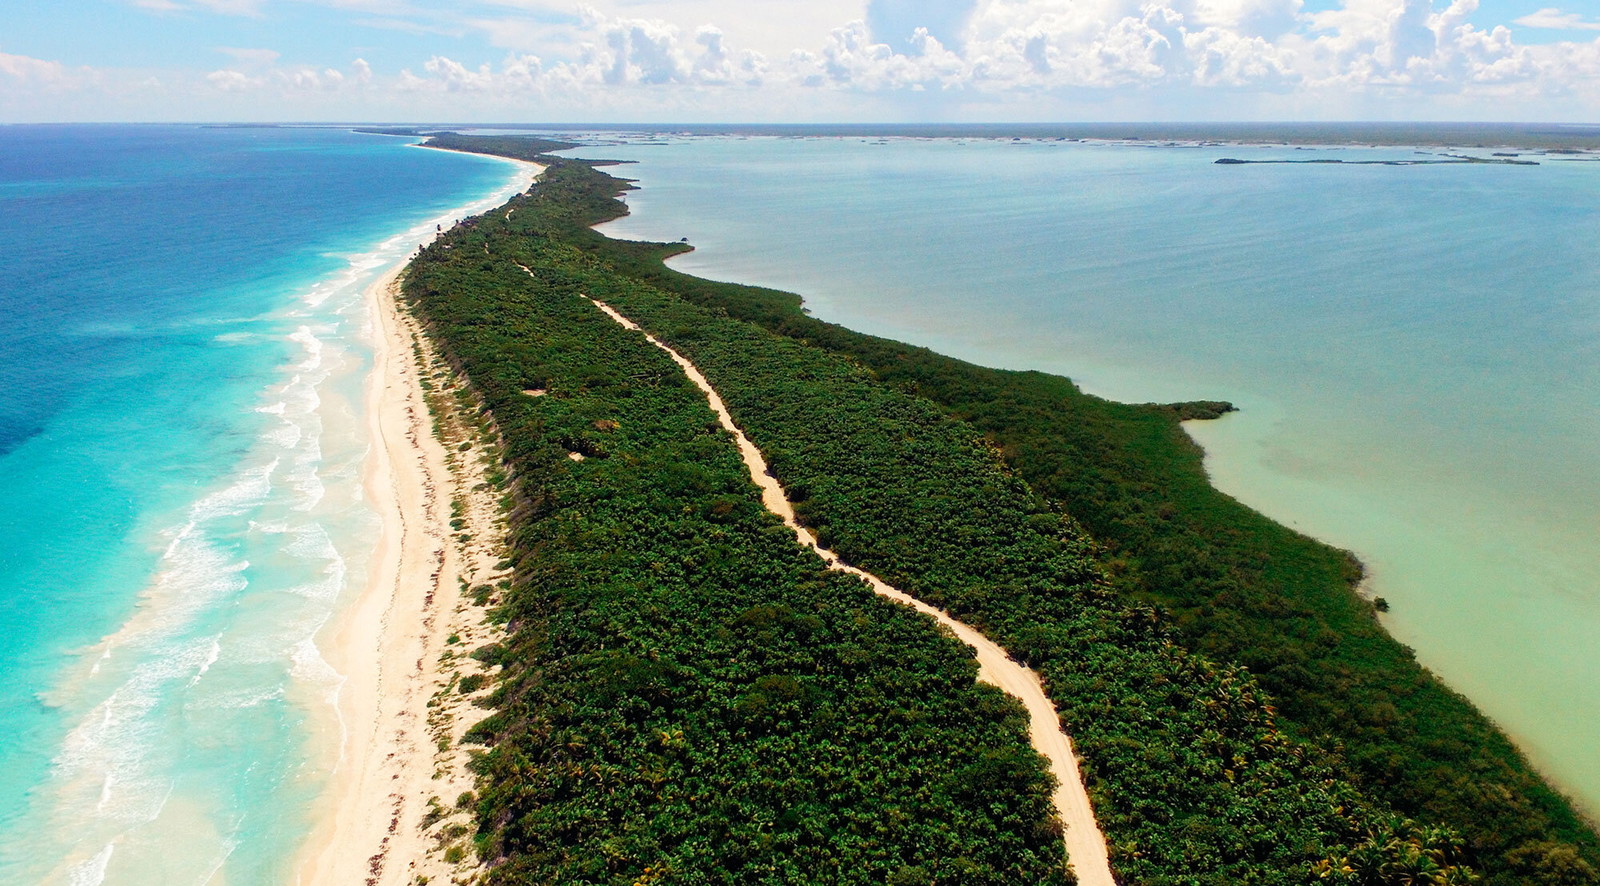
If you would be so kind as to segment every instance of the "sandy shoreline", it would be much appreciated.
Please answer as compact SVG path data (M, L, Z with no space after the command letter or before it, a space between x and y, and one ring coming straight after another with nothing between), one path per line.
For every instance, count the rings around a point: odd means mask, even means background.
M499 463L492 443L457 410L453 376L396 298L404 267L396 267L372 284L365 293L373 322L374 361L365 398L372 447L365 466L364 487L382 526L365 588L318 641L324 655L343 680L337 699L337 759L313 830L298 861L296 883L335 886L465 882L479 869L467 840L472 821L457 799L475 787L460 740L465 731L487 714L456 688L459 678L485 672L469 651L499 637L467 590L499 581L505 526L496 491L485 482L487 469ZM1093 819L1071 747L1036 677L975 631L867 576L877 591L933 615L979 652L980 677L1028 704L1034 745L1045 755L1059 784L1053 800L1065 823L1069 855L1082 882L1111 885L1104 840ZM789 511L783 492L763 486L763 499L780 514ZM831 566L843 568L829 551L817 548Z
M460 581L469 569L450 531L450 503L459 490L444 446L435 436L412 347L414 333L392 300L399 270L387 274L370 289L377 344L367 403L373 443L364 483L383 524L366 590L340 618L325 643L325 655L344 679L337 704L341 741L324 820L314 833L297 881L312 884L416 882L409 864L423 859L431 845L418 830L424 807L432 796L449 805L471 783L458 777L433 781L436 766L446 763L430 730L428 702L448 683L453 662L439 662L449 633L482 616L461 608Z
M297 865L297 884L416 884L420 875L442 885L473 868L475 853L453 849L468 831L468 812L457 808L457 799L475 786L459 738L486 713L456 688L459 678L484 671L469 651L491 640L498 629L484 623L484 611L464 591L498 581L504 529L496 491L485 484L487 461L497 461L478 431L458 415L451 379L414 322L396 300L404 264L384 273L365 293L372 320L373 361L365 401L371 443L363 484L381 526L367 581L359 596L331 622L317 643L342 680L336 704L337 761ZM541 166L519 163L536 176Z

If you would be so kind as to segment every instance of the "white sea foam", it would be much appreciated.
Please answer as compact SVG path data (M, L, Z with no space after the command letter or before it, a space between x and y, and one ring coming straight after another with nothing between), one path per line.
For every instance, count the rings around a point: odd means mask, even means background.
M302 640L295 645L291 656L293 664L291 675L298 682L320 689L320 697L334 717L339 730L338 760L334 762L334 767L342 763L348 736L348 726L338 702L340 693L347 678L330 664L323 655L314 638L321 625L319 624Z
M310 523L296 527L289 531L290 539L284 550L292 555L305 560L318 560L343 563L341 558L325 526L320 523Z
M230 485L218 491L202 497L189 510L189 522L180 534L180 538L189 533L196 524L224 517L238 516L261 504L271 492L271 476L281 462L276 457L265 463L242 469Z
M202 537L192 532L176 540L164 558L164 566L148 596L153 603L159 601L160 611L150 613L147 619L129 625L137 629L126 635L119 635L120 646L148 644L151 639L165 636L190 623L198 612L222 596L241 592L249 585L244 573L249 567L249 561L234 556Z
M296 367L301 371L312 371L318 369L321 365L321 355L325 344L312 331L308 325L301 325L287 338L301 345L305 352L305 360Z
M194 687L209 670L219 659L221 652L220 636L212 638L209 654L189 682L188 687Z
M321 574L315 579L295 586L291 591L301 596L330 603L336 599L344 587L347 573L347 563L335 545L325 526L320 523L312 523L292 531L292 539L285 549L287 553L308 561L322 562Z
M360 512L363 453L369 450L352 373L366 362L351 342L371 336L364 288L380 269L402 259L417 243L432 239L433 228L500 202L527 181L519 167L519 182L506 184L493 198L458 209L386 240L373 250L347 257L345 267L308 288L290 308L255 319L275 326L298 349L253 410L280 420L265 422L253 449L222 485L196 498L159 537L163 546L137 614L97 647L92 670L55 694L63 709L80 711L53 760L48 812L62 851L50 858L56 882L100 886L115 851L129 853L119 864L132 865L148 839L167 839L171 830L210 820L219 825L215 837L196 841L190 861L216 858L199 882L222 879L244 818L239 810L207 809L196 823L169 809L200 809L185 787L196 775L178 773L198 735L229 735L243 723L273 723L270 705L306 700L293 686L307 686L344 734L347 728L336 702L344 680L314 642L344 590L351 571L338 542L351 526L368 526ZM215 338L234 345L268 337L263 333L227 332Z
M128 679L69 733L54 761L55 775L65 783L88 786L96 793L95 813L99 817L129 825L152 821L158 816L172 788L172 779L153 772L145 764L158 737L159 727L152 714L173 695L175 685L198 668L206 652L194 645L166 644L135 667Z
M95 663L91 669L91 676L97 675L101 667L111 656L113 647L109 643L103 646L101 653L97 658Z
M108 640L90 675L96 679L112 664L120 681L67 735L52 764L62 784L93 786L96 816L125 823L153 821L173 787L171 780L149 771L144 762L159 739L159 708L183 686L193 686L220 657L220 637L213 636L202 643L184 640L182 632L220 599L237 594L249 585L244 575L250 564L216 545L204 530L215 522L244 513L250 503L259 503L271 488L266 479L276 467L276 461L244 470L232 485L202 498L190 507L191 520L173 531L141 615Z
M318 579L297 585L290 589L292 593L308 599L330 604L338 598L344 587L347 571L342 560L330 562L325 568L323 575Z
M115 843L107 843L94 857L78 864L69 870L67 880L68 886L100 886L104 881L108 867L115 850Z
M320 404L321 400L316 387L324 377L295 374L284 386L280 394L285 405L284 415L302 416L312 414Z
M291 450L298 446L304 436L304 431L298 424L292 421L284 421L281 425L263 432L263 439L275 447Z
M185 704L186 711L244 710L257 707L263 704L281 699L286 695L283 686L239 690L212 694Z
M326 487L315 467L316 461L311 461L303 465L297 466L296 470L290 474L289 480L296 492L296 499L293 509L300 512L308 512L315 509L321 502L326 492Z
M239 840L231 838L224 841L216 859L210 868L199 881L200 886L206 886L214 881L222 868L239 846Z

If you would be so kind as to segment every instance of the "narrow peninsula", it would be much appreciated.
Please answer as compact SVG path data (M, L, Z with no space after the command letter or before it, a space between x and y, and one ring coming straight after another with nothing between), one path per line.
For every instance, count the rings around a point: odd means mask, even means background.
M472 785L405 827L440 860L408 882L1012 884L1596 884L1600 837L1471 703L1439 682L1379 626L1353 557L1273 523L1213 489L1180 422L1220 417L1227 403L1125 405L1088 396L1060 376L985 368L811 318L795 294L693 278L662 263L688 245L609 240L590 227L627 212L616 196L631 185L588 162L550 153L577 146L531 138L439 135L429 145L528 160L547 167L530 191L441 235L405 271L397 302L426 340L424 377L458 408L453 448L489 458L470 489L500 504L495 562L456 580L465 624L488 620L443 650L435 707L487 709L475 726L430 732L440 755L469 746ZM1036 677L1053 715L1047 733L1071 738L1077 773L1040 754L1038 710L998 687L978 636ZM1057 792L1080 778L1090 816L1063 815Z

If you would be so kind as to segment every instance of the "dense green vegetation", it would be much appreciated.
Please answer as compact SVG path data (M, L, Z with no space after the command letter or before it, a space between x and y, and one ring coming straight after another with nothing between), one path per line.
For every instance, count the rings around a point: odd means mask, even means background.
M1227 404L1136 405L1115 403L1084 394L1067 379L1042 373L986 369L898 342L868 336L807 316L793 294L703 280L669 270L659 260L686 248L677 244L629 244L574 232L571 237L618 273L795 340L847 356L880 381L923 397L985 433L1017 474L1086 529L1102 548L1102 562L1123 599L1147 601L1160 607L1180 644L1213 660L1243 664L1269 693L1287 731L1340 756L1341 772L1406 815L1458 829L1490 883L1600 883L1600 843L1592 827L1535 773L1508 739L1467 701L1434 678L1374 620L1371 607L1351 591L1361 569L1350 556L1262 517L1212 488L1197 449L1177 423L1186 418L1216 418ZM562 185L591 223L623 211L610 197L617 185L589 173Z
M631 401L652 389L635 381L661 377L616 355L643 342L593 325L609 323L573 293L580 289L618 303L664 332L706 364L736 411L790 401L752 431L824 537L848 557L973 620L1043 669L1091 763L1102 816L1115 839L1116 864L1127 882L1300 883L1345 857L1357 857L1370 832L1413 830L1368 808L1354 792L1283 739L1246 675L1216 668L1166 642L1152 612L1130 611L1110 600L1084 538L1004 470L968 426L947 419L925 401L876 383L834 356L720 317L622 277L542 230L571 228L572 171L591 172L574 164L557 167L532 200L514 201L514 221L496 213L455 232L419 259L412 283L418 306L487 397L517 465L518 444L531 434L516 418L532 409L549 435L547 400L520 394L526 388L555 391L551 365L576 360L574 376L593 388L613 378L618 398ZM560 833L494 830L509 813L502 796L527 797L520 821L549 817L548 797L521 784L521 767L495 764L521 757L537 724L562 697L524 697L525 682L514 675L501 687L499 712L479 733L496 744L485 765L484 820L511 872ZM595 461L615 462L619 429L639 423L610 404L559 431L554 441ZM539 521L517 535L527 552L506 608L518 638L529 635L516 606L552 566ZM648 595L635 577L621 607L681 605L690 589L647 573ZM539 646L494 652L494 660L516 665L573 626L541 624ZM666 454L637 470L650 483L686 443L647 428ZM1417 833L1435 855L1418 855L1429 864L1450 862L1448 843ZM680 533L666 537L658 557L676 557L694 541ZM647 806L619 811L637 829L656 811ZM874 731L900 732L893 719L872 721ZM613 814L610 798L582 797ZM592 546L572 566L594 566ZM799 879L818 870L813 863L789 872ZM538 269L537 281L520 274L519 263ZM640 637L643 652L667 637ZM1379 851L1382 864L1411 864ZM754 757L739 762L761 779ZM563 468L559 446L546 459ZM581 484L572 493L587 498L594 489ZM600 551L619 543L609 534Z
M736 451L700 394L664 354L603 316L559 273L532 279L511 263L484 255L480 221L448 235L415 262L404 291L450 359L462 369L493 415L515 483L513 577L496 612L510 630L506 641L475 654L504 668L491 702L497 710L472 732L491 749L477 761L480 846L499 883L862 883L1066 884L1063 850L1042 762L1027 744L1021 706L991 687L978 685L970 650L939 632L931 620L878 598L860 581L829 570L764 509Z
M969 621L1041 673L1083 757L1098 816L1113 841L1113 864L1127 883L1308 883L1318 862L1341 852L1375 816L1332 772L1285 741L1248 674L1217 667L1173 645L1153 612L1120 605L1102 582L1085 537L1008 472L975 432L924 401L880 384L838 356L778 337L611 275L595 275L589 291L669 340L701 368L795 498L801 515L845 559Z
M984 369L906 345L862 335L807 317L790 294L698 280L664 269L659 259L683 246L610 242L585 227L623 211L613 197L622 184L580 162L554 164L509 222L496 215L456 233L426 256L450 282L422 310L468 300L484 318L523 310L458 263L503 276L504 257L537 269L540 298L580 288L613 303L673 343L705 371L826 540L850 560L953 610L1041 669L1083 756L1123 883L1457 882L1464 874L1449 867L1464 852L1496 883L1590 883L1599 854L1593 833L1469 704L1440 685L1378 627L1350 586L1360 570L1347 556L1275 525L1212 490L1177 419L1219 414L1226 405L1130 406L1087 397L1061 377ZM499 349L502 385L541 386L520 332L508 327L479 344L485 360ZM1464 836L1403 821L1362 795ZM519 571L519 587L544 561L531 556ZM487 814L486 834L501 826Z
M429 137L425 143L428 147L474 153L489 154L533 162L544 162L549 152L579 147L576 143L537 138L506 136L464 136L454 133L442 133ZM404 134L421 135L414 130Z
M1361 567L1349 556L1260 516L1210 486L1196 448L1176 422L1216 413L1216 404L1134 405L1113 403L1082 394L1066 379L1035 372L1011 372L971 366L918 348L863 336L782 308L774 295L755 291L747 314L788 335L849 355L883 381L926 397L984 432L1020 476L1086 528L1102 547L1102 563L1125 598L1150 601L1165 612L1183 645L1210 658L1243 664L1262 682L1289 731L1341 754L1345 773L1408 815L1457 827L1486 869L1506 876L1489 882L1600 883L1586 868L1600 867L1600 846L1591 827L1534 772L1510 741L1467 701L1434 678L1376 622L1371 606L1352 592ZM1541 882L1529 861L1550 854L1552 867L1579 872ZM736 314L722 299L705 298L707 291L732 286L694 282L696 300ZM1573 851L1582 865L1566 863Z

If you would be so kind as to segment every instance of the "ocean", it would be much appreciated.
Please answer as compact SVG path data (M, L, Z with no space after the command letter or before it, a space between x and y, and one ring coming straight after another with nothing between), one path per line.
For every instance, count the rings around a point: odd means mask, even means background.
M361 589L378 522L363 500L361 467L368 445L363 399L371 355L362 289L436 227L504 200L517 185L505 161L410 148L405 140L318 129L167 126L0 126L0 497L0 836L0 880L10 883L171 884L287 882L338 750L334 674L313 639L332 613Z
M1393 608L1385 623L1429 665L1506 727L1545 771L1592 811L1600 808L1600 544L1600 164L1534 154L1539 166L1214 165L1216 159L1438 159L1434 148L1184 146L998 138L626 137L608 144L572 153L634 160L633 215L603 228L612 235L693 242L698 251L674 261L683 271L798 291L818 316L990 365L1061 372L1093 392L1127 401L1232 399L1242 412L1191 426L1222 489L1298 529L1358 553ZM515 185L506 163L334 130L152 126L0 127L0 494L0 880L68 884L287 883L336 754L335 675L314 643L319 628L360 589L377 523L361 494L368 322L360 291L434 227L501 201Z
M1129 402L1229 399L1242 410L1219 421L1189 424L1218 487L1284 523L1357 554L1370 570L1370 591L1393 604L1384 624L1425 663L1509 730L1540 768L1593 813L1600 806L1600 442L1600 163L1524 150L1537 165L1371 165L1351 161L1442 159L1442 148L1178 144L995 137L630 137L606 131L607 144L570 153L638 161L618 171L642 186L625 196L633 214L601 229L614 237L690 241L697 251L672 261L683 272L800 292L814 316L991 366L1038 369L1072 377L1090 392ZM1216 165L1219 158L1345 162ZM1484 158L1518 151L1485 147L1465 153Z

